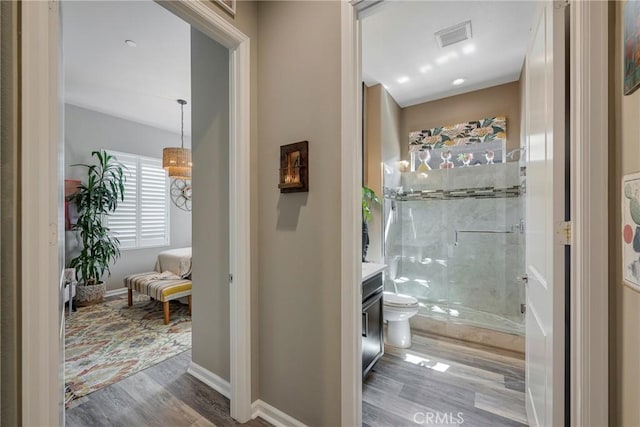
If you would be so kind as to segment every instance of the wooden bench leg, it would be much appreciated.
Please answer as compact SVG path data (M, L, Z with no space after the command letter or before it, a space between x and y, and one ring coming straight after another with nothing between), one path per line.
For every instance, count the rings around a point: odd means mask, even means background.
M164 324L167 325L169 324L170 316L169 301L165 301L164 303L163 301L164 317Z
M188 297L189 316L193 315L192 314L192 297L190 294Z
M129 288L128 291L128 306L132 306L133 295L132 292L133 292L131 288Z

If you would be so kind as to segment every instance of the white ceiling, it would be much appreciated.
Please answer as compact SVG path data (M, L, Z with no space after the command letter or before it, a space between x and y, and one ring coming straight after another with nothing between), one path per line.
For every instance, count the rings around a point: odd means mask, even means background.
M363 79L367 85L382 83L401 107L409 106L518 80L525 56L536 3L531 1L486 1L387 1L374 7L362 21L362 59ZM433 33L468 20L472 21L472 39L443 48L438 46ZM466 79L462 85L454 86L452 81L459 78Z
M185 134L190 134L190 26L185 22L152 1L68 1L63 4L62 16L63 26L63 54L65 78L65 102L174 132L180 133L180 107L176 100L181 98L189 101L185 108ZM124 43L127 39L135 41L138 47L129 47Z

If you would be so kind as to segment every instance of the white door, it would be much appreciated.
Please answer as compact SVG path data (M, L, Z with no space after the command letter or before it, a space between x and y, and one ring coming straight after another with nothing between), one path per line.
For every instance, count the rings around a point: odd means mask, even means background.
M564 426L564 293L565 289L564 268L564 246L554 233L564 219L565 173L564 165L565 133L565 67L564 52L565 28L564 22L565 7L559 2L545 2L539 9L539 13L532 28L530 46L527 54L525 67L526 73L525 119L526 137L526 213L527 223L526 246L527 291L526 332L526 401L528 421L531 426Z

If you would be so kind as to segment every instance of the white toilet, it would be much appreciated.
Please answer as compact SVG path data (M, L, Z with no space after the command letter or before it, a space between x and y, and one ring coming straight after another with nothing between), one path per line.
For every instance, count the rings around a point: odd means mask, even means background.
M388 322L387 333L385 339L385 343L391 346L401 348L407 348L411 346L411 336L409 319L418 313L418 299L407 295L398 294L390 292L383 292L383 319Z

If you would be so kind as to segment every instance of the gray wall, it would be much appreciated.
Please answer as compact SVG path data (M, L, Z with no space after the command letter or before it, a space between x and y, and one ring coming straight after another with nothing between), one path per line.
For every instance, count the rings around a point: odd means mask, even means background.
M179 145L181 135L138 123L67 104L65 108L65 179L84 179L87 173L81 168L76 168L69 166L74 164L92 162L91 152L102 148L110 150L158 158L162 158L162 147ZM191 213L183 211L170 202L170 246L141 249L121 249L122 256L111 268L111 277L105 278L108 290L122 288L124 275L153 270L158 253L166 249L191 246ZM73 252L67 248L67 264L72 257ZM185 137L185 146L190 146L190 138ZM73 239L73 232L67 232L67 239ZM179 111L176 107L176 119L179 119Z
M194 170L193 175L194 202L193 221L195 232L193 240L193 315L192 358L194 362L226 380L230 380L230 323L228 274L229 270L229 81L229 54L226 48L192 28L191 36L192 125Z
M259 128L258 161L260 296L259 303L260 367L260 399L311 426L336 426L340 424L340 350L341 188L340 173L341 123L340 2L312 1L263 1L258 4L259 28L259 75L258 80ZM280 145L309 140L309 193L280 194L277 184Z

